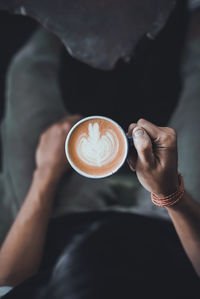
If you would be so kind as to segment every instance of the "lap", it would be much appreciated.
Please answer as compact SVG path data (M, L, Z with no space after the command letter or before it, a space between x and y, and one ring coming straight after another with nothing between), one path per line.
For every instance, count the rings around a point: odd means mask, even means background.
M57 75L58 69L58 52L57 47L54 52L43 51L48 44L37 48L30 49L30 44L21 51L19 56L16 57L11 65L8 75L7 84L7 98L6 113L2 127L3 149L3 169L6 176L6 183L5 187L7 196L7 204L12 197L16 202L12 202L13 210L11 214L15 214L22 203L28 191L32 178L32 174L35 167L35 152L40 134L50 125L64 116L66 111L62 103ZM81 177L74 173L70 176L64 177L59 187L56 205L54 212L54 216L58 216L66 212L70 212L98 210L121 210L151 216L159 217L168 219L168 215L164 209L154 207L150 199L150 194L141 187L137 191L134 195L130 193L130 200L134 202L127 207L123 207L123 199L127 191L126 187L121 194L122 197L121 202L112 201L114 194L112 189L109 184L109 180L101 181L92 181ZM179 138L179 158L180 170L183 174L185 179L186 187L194 197L197 197L199 190L199 184L198 179L200 172L200 165L197 160L200 149L200 144L198 136L198 128L200 124L200 106L199 102L200 90L198 84L200 77L196 71L195 79L192 71L186 78L182 95L179 104L170 124L177 129ZM33 54L31 51L39 51L38 56ZM39 41L43 35L46 36L46 32L41 34ZM50 43L54 43L53 42L50 36ZM192 85L188 87L190 80ZM110 206L108 200L113 203ZM197 54L196 60L200 59ZM9 192L12 193L10 197Z
M32 178L33 171L35 168L35 151L41 134L46 128L66 115L66 111L63 105L58 82L59 58L59 45L54 49L49 49L55 38L44 31L36 33L27 45L18 53L12 61L7 75L6 96L6 111L2 126L3 167L3 171L8 173L13 186L19 207L22 203L28 191ZM45 45L44 41L45 37L47 39Z

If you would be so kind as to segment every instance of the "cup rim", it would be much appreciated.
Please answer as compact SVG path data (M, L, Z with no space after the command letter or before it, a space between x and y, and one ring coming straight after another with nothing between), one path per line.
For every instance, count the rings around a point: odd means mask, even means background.
M76 172L85 177L95 179L99 179L108 177L114 174L121 168L125 161L127 157L128 153L128 141L125 133L121 126L115 121L108 117L101 116L97 115L93 116L90 116L82 119L75 124L70 130L66 138L65 145L65 152L67 159L71 166ZM91 175L79 169L73 162L70 157L68 150L68 145L70 137L75 129L82 123L83 123L91 119L96 119L94 118L100 119L104 119L112 123L117 126L120 130L123 136L125 143L125 153L124 157L118 167L113 171L105 175Z

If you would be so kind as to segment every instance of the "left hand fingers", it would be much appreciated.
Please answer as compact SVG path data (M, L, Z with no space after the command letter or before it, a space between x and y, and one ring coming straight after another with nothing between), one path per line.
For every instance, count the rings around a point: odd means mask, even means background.
M67 130L68 129L70 130L72 126L76 124L78 121L82 119L82 116L78 114L72 114L74 115L69 115L64 117L64 118L59 121L59 124L61 124L63 129Z

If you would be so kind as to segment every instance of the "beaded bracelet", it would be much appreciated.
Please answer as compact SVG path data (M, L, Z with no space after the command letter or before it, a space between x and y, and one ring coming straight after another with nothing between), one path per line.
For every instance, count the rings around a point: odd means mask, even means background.
M151 192L151 197L152 201L156 206L163 207L169 207L174 205L178 202L179 202L182 197L183 197L184 193L184 187L183 178L181 174L179 174L179 186L177 191L170 195L165 197L159 197L156 195L152 193Z

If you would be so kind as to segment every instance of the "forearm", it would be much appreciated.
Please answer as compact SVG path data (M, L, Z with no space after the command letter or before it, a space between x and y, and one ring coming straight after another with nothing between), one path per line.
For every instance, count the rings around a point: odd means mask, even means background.
M165 206L173 199L178 200L175 195L179 195L179 193L174 194L178 184L178 172L177 168L178 164L177 137L175 130L169 127L159 127L141 118L137 123L132 123L129 127L128 135L133 137L134 145L137 152L136 158L133 152L129 154L129 162L131 169L135 169L138 178L143 187L154 195L158 195L157 200L153 197L154 204ZM167 208L169 214L184 248L196 271L200 278L200 205L194 201L186 193L175 205ZM182 197L182 186L179 191ZM172 193L173 197L167 197ZM166 200L162 202L164 196Z
M56 186L56 180L53 180L45 174L40 171L36 171L34 174L33 181L28 194L22 207L4 242L0 252L0 285L15 285L37 272L42 254L49 218L51 214L51 210Z
M185 251L189 258L195 270L200 278L200 205L193 200L186 192L184 196L175 206L167 208L169 214L172 220L178 235L185 250Z

